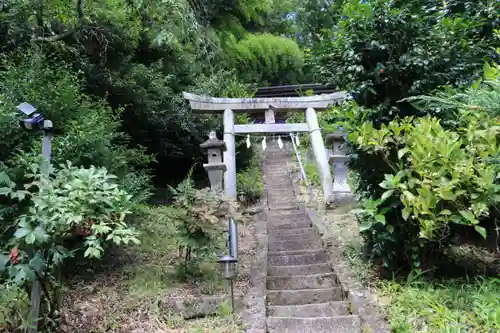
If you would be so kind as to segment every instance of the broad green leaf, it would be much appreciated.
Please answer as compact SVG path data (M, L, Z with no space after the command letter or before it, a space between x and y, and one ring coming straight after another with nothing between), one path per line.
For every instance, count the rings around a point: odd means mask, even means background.
M484 75L485 79L489 81L493 81L497 79L496 78L498 74L497 70L487 62L485 62L483 68Z
M46 242L49 238L49 235L48 235L43 227L44 226L38 225L33 232L33 233L35 237L38 242L42 243Z
M403 192L404 197L409 201L407 202L413 202L415 199L415 195L414 197L413 193L410 192L406 190L404 191Z
M460 210L459 212L462 216L463 217L470 222L476 223L475 222L477 221L474 215L471 211L465 210Z
M9 256L1 254L0 255L0 273L4 271L7 264L10 261Z
M84 254L84 257L93 258L97 258L97 259L101 257L101 251L100 251L97 249L92 247L88 247Z
M403 148L399 150L398 153L398 159L400 159L401 160L405 154L406 154L410 151L409 150L408 148Z
M5 187L0 187L0 195L8 195L13 191L9 188Z
M34 244L36 242L36 238L34 232L30 232L32 233L27 234L25 238L25 242L28 244Z
M487 238L487 232L485 228L477 225L474 227L477 232L485 239Z
M15 238L20 239L31 233L32 231L31 229L26 227L22 227L22 228L17 229L14 235Z
M394 192L394 190L389 190L385 192L384 192L381 198L382 200L383 201L384 201L391 196Z
M45 262L43 258L40 253L36 253L34 257L29 261L29 266L34 269L34 271L40 274L42 273L45 267Z
M381 214L375 216L375 220L380 223L385 224L386 222L385 216L383 215L379 215Z
M410 208L406 207L405 207L402 212L402 216L404 220L408 220L408 218L411 212Z
M365 223L361 223L359 227L360 228L360 232L363 232L368 230L372 227L372 223L368 222L363 222Z
M453 201L457 199L457 195L453 192L450 190L445 190L447 191L442 191L440 192L440 196L445 200Z

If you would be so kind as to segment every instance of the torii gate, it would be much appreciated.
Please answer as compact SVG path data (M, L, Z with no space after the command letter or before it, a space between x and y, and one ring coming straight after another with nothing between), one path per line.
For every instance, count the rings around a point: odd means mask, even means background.
M316 163L319 173L325 201L327 203L332 193L333 182L327 155L317 117L316 111L324 110L330 106L348 99L349 95L345 92L339 92L312 96L300 97L260 98L217 98L197 95L184 92L183 97L190 101L190 105L193 111L199 113L223 113L224 123L224 140L227 149L223 154L223 161L226 166L226 171L224 175L224 195L236 201L237 196L236 181L235 142L235 134L266 133L280 133L309 132ZM306 123L280 124L275 124L275 111L283 112L294 111L305 111L305 117ZM234 112L241 113L248 113L265 112L265 124L235 124Z

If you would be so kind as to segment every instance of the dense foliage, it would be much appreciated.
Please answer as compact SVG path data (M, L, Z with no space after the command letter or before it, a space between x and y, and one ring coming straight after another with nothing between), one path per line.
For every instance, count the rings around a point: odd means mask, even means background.
M234 1L110 1L76 0L67 2L23 0L0 2L0 156L2 181L0 203L0 251L2 255L0 282L10 287L0 297L13 297L20 290L28 292L31 281L42 281L47 289L43 291L42 309L42 326L53 319L59 299L50 289L59 290L58 265L53 264L54 258L72 259L73 250L94 258L100 258L107 242L122 246L140 238L123 219L135 210L135 204L148 200L156 187L164 188L183 179L191 166L195 166L194 180L207 179L200 162L205 158L199 146L210 130L221 131L220 117L193 114L181 93L185 91L216 96L249 97L253 88L267 82L294 82L298 80L303 60L302 52L292 40L270 34L283 32L290 35L291 26L284 18L293 7L285 2L248 0ZM42 132L21 131L18 122L21 117L15 106L22 102L29 102L54 123L52 164L58 167L47 177L45 171L32 171L39 163ZM208 193L202 197L179 206L179 193L174 191L175 209L179 215L186 210L185 226L202 215L190 215L199 203L210 197ZM195 257L203 257L198 251L207 246L192 241L180 228L177 236ZM238 167L247 167L251 152L242 150L238 141ZM256 67L244 67L245 55L269 60ZM14 325L19 321L7 319L10 308L3 312L1 325ZM277 43L284 45L277 50L269 46ZM193 232L201 243L206 235L200 236ZM164 203L167 199L163 193L159 200ZM252 201L260 194L256 188ZM214 229L214 238L221 233Z
M500 86L498 65L486 63L484 80L463 91L449 90L427 97L416 97L409 99L428 116L399 118L376 128L373 122L365 120L368 112L353 106L349 109L344 109L342 125L348 133L348 140L356 153L372 161L372 165L361 168L354 163L354 169L360 171L360 175L370 172L381 172L375 175L379 180L378 184L362 185L364 180L361 176L358 190L362 197L361 230L365 237L373 259L381 260L386 267L411 266L416 268L429 267L439 259L439 255L456 236L464 232L470 235L466 227L471 227L483 238L489 238L494 248L498 249L498 205L500 201L499 167L498 160L499 153L498 140L500 134L499 119ZM435 116L440 115L442 120Z
M493 67L483 64L497 57L495 31L500 22L499 5L494 1L375 1L343 1L341 5L334 3L328 7L332 26L317 27L309 58L319 79L351 92L360 108L353 104L344 105L335 112L323 115L321 119L333 129L340 117L344 130L349 132L350 167L357 175L357 190L363 199L364 209L361 221L370 256L391 269L403 267L421 267L437 258L436 254L454 239L457 229L454 225L471 225L483 236L496 230L486 219L495 220L496 171L489 158L496 159L496 125L498 88L495 82L479 84L484 68L490 82ZM475 84L465 92L452 88L442 89L440 93L433 92L443 86L462 88ZM410 97L423 94L434 94L432 98L423 98L418 102ZM475 129L471 124L479 124Z
M126 223L126 218L131 212L132 197L115 183L116 176L109 175L105 168L77 168L68 163L52 174L46 162L40 170L38 164L32 165L32 173L25 176L32 180L21 189L4 173L0 173L2 184L0 188L0 194L20 203L23 209L12 225L4 227L4 235L12 229L13 237L5 244L11 249L8 255L0 254L0 272L4 277L9 288L19 288L33 291L35 281L40 284L43 296L40 300L43 313L53 318L58 308L61 285L56 278L63 262L76 256L88 258L101 258L108 243L120 246L132 243L139 244L138 233ZM41 321L40 326L50 331L50 321Z
M398 104L401 99L428 92L442 85L465 85L479 75L484 60L493 56L493 27L500 23L498 16L499 6L493 1L483 1L468 3L464 11L450 9L451 4L440 1L369 1L365 2L347 1L340 10L340 17L334 28L325 32L325 41L312 51L312 60L316 65L316 71L320 79L355 93L356 101L364 106L377 109L377 114L370 118L380 123L389 120L397 113L403 116L417 112L408 103Z

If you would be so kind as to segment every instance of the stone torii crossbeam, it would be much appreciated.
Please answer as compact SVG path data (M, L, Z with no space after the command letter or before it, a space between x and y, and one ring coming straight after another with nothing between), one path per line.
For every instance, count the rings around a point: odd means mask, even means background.
M226 197L236 200L237 195L236 182L235 139L235 134L266 133L282 133L309 132L316 163L320 177L325 203L329 200L333 187L333 182L327 154L318 122L316 111L324 110L333 105L349 99L349 95L345 92L339 92L312 96L300 97L256 98L218 98L196 95L191 93L183 92L184 98L188 100L193 111L197 113L223 114L224 124L224 141L226 145L226 150L223 155L223 161L226 166L224 177L224 192ZM305 112L306 123L280 124L275 124L275 112L291 112ZM234 113L258 113L265 112L265 124L235 124Z

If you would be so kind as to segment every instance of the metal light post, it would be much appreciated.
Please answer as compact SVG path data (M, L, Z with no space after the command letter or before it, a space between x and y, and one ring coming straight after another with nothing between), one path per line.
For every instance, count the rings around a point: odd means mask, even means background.
M42 153L47 163L50 164L52 144L52 132L53 126L52 121L44 119L43 115L40 113L36 113L36 108L27 103L22 103L17 106L18 110L29 117L20 121L21 128L31 131L32 130L43 130ZM38 319L40 312L40 305L42 289L41 284L38 278L35 278L32 286L30 298L31 308L29 320L30 320L30 325L27 329L27 333L36 333L38 328ZM48 177L49 169L50 168L42 169Z
M234 300L234 289L233 282L236 275L236 269L237 259L236 259L230 255L224 255L218 261L220 265L221 273L223 278L229 281L232 313L234 313L235 309Z

